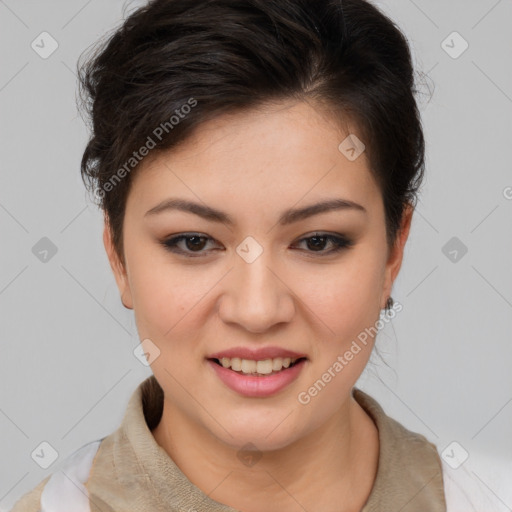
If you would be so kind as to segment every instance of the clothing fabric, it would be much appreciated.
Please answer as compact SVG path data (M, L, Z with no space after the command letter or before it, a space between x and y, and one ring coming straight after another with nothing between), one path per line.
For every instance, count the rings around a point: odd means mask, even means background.
M89 478L90 472L94 458L101 443L101 439L86 444L67 458L62 468L58 471L52 474L50 479L41 494L40 505L41 512L69 512L71 506L74 512L90 512L89 496L85 484Z
M158 424L163 409L163 393L150 392L160 387L152 375L139 385L130 398L121 426L110 435L87 444L64 461L62 467L19 500L11 512L177 512L237 512L232 508L214 501L188 480L171 458L156 442L150 430ZM419 433L412 432L386 414L376 400L358 388L352 388L353 396L374 422L378 430L380 444L377 474L369 497L361 512L381 512L393 510L404 512L447 512L442 463L436 446ZM74 488L76 501L72 501Z

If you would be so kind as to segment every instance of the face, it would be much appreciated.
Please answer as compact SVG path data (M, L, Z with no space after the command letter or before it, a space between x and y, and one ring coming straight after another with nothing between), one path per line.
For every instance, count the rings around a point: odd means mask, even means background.
M104 242L125 307L133 308L140 339L149 339L159 354L150 366L165 393L166 406L174 417L228 445L238 448L250 441L261 450L278 449L299 440L328 424L351 402L351 390L368 361L374 340L358 341L358 336L376 323L398 272L410 223L409 213L394 250L387 250L383 198L370 173L364 152L352 162L337 148L347 135L309 103L288 103L249 112L226 115L206 123L181 146L140 164L127 200L123 229L125 266L120 265L112 246L109 229L105 227ZM310 208L328 202L332 208Z

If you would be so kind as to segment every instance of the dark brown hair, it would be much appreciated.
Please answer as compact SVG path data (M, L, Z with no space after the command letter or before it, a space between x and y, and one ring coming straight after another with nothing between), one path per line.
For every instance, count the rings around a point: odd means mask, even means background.
M224 113L246 110L279 100L315 101L343 125L349 121L357 126L357 136L364 142L372 173L382 192L389 247L395 240L405 206L414 205L424 172L424 138L415 97L416 91L411 55L406 38L393 22L366 0L152 0L129 15L122 25L101 42L84 64L78 64L81 107L90 123L91 135L81 162L82 177L87 188L94 193L110 224L116 251L124 264L122 227L127 197L135 170L145 154L173 148L186 139L203 122Z

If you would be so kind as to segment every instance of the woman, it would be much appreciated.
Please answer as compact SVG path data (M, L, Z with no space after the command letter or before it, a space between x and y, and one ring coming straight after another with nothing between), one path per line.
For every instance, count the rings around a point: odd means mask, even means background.
M431 442L387 416L374 399L354 386L373 350L383 308L392 316L401 309L390 297L399 270L424 169L424 139L415 98L414 75L407 40L387 17L365 0L154 0L137 10L80 69L82 97L92 121L92 135L82 158L82 176L105 212L104 243L124 307L133 309L143 352L154 373L133 393L120 429L79 449L62 467L19 501L13 510L170 511L284 511L335 512L391 510L446 511L445 481L439 453Z

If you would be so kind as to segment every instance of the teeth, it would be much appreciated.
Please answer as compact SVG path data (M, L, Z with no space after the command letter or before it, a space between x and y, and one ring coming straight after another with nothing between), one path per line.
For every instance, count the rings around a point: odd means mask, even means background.
M276 358L272 360L272 369L275 371L280 371L283 365L283 358Z
M268 359L261 361L257 361L256 366L256 372L260 374L268 374L272 373L273 369L272 359Z
M282 358L280 357L272 359L258 360L259 361L237 358L232 358L222 357L219 361L224 368L231 368L232 370L246 374L255 374L268 375L274 372L280 371L284 368L289 368L291 364L298 360L297 359L288 357Z
M242 373L248 374L250 373L254 373L256 372L257 362L253 360L250 360L242 359L241 365L241 369Z

